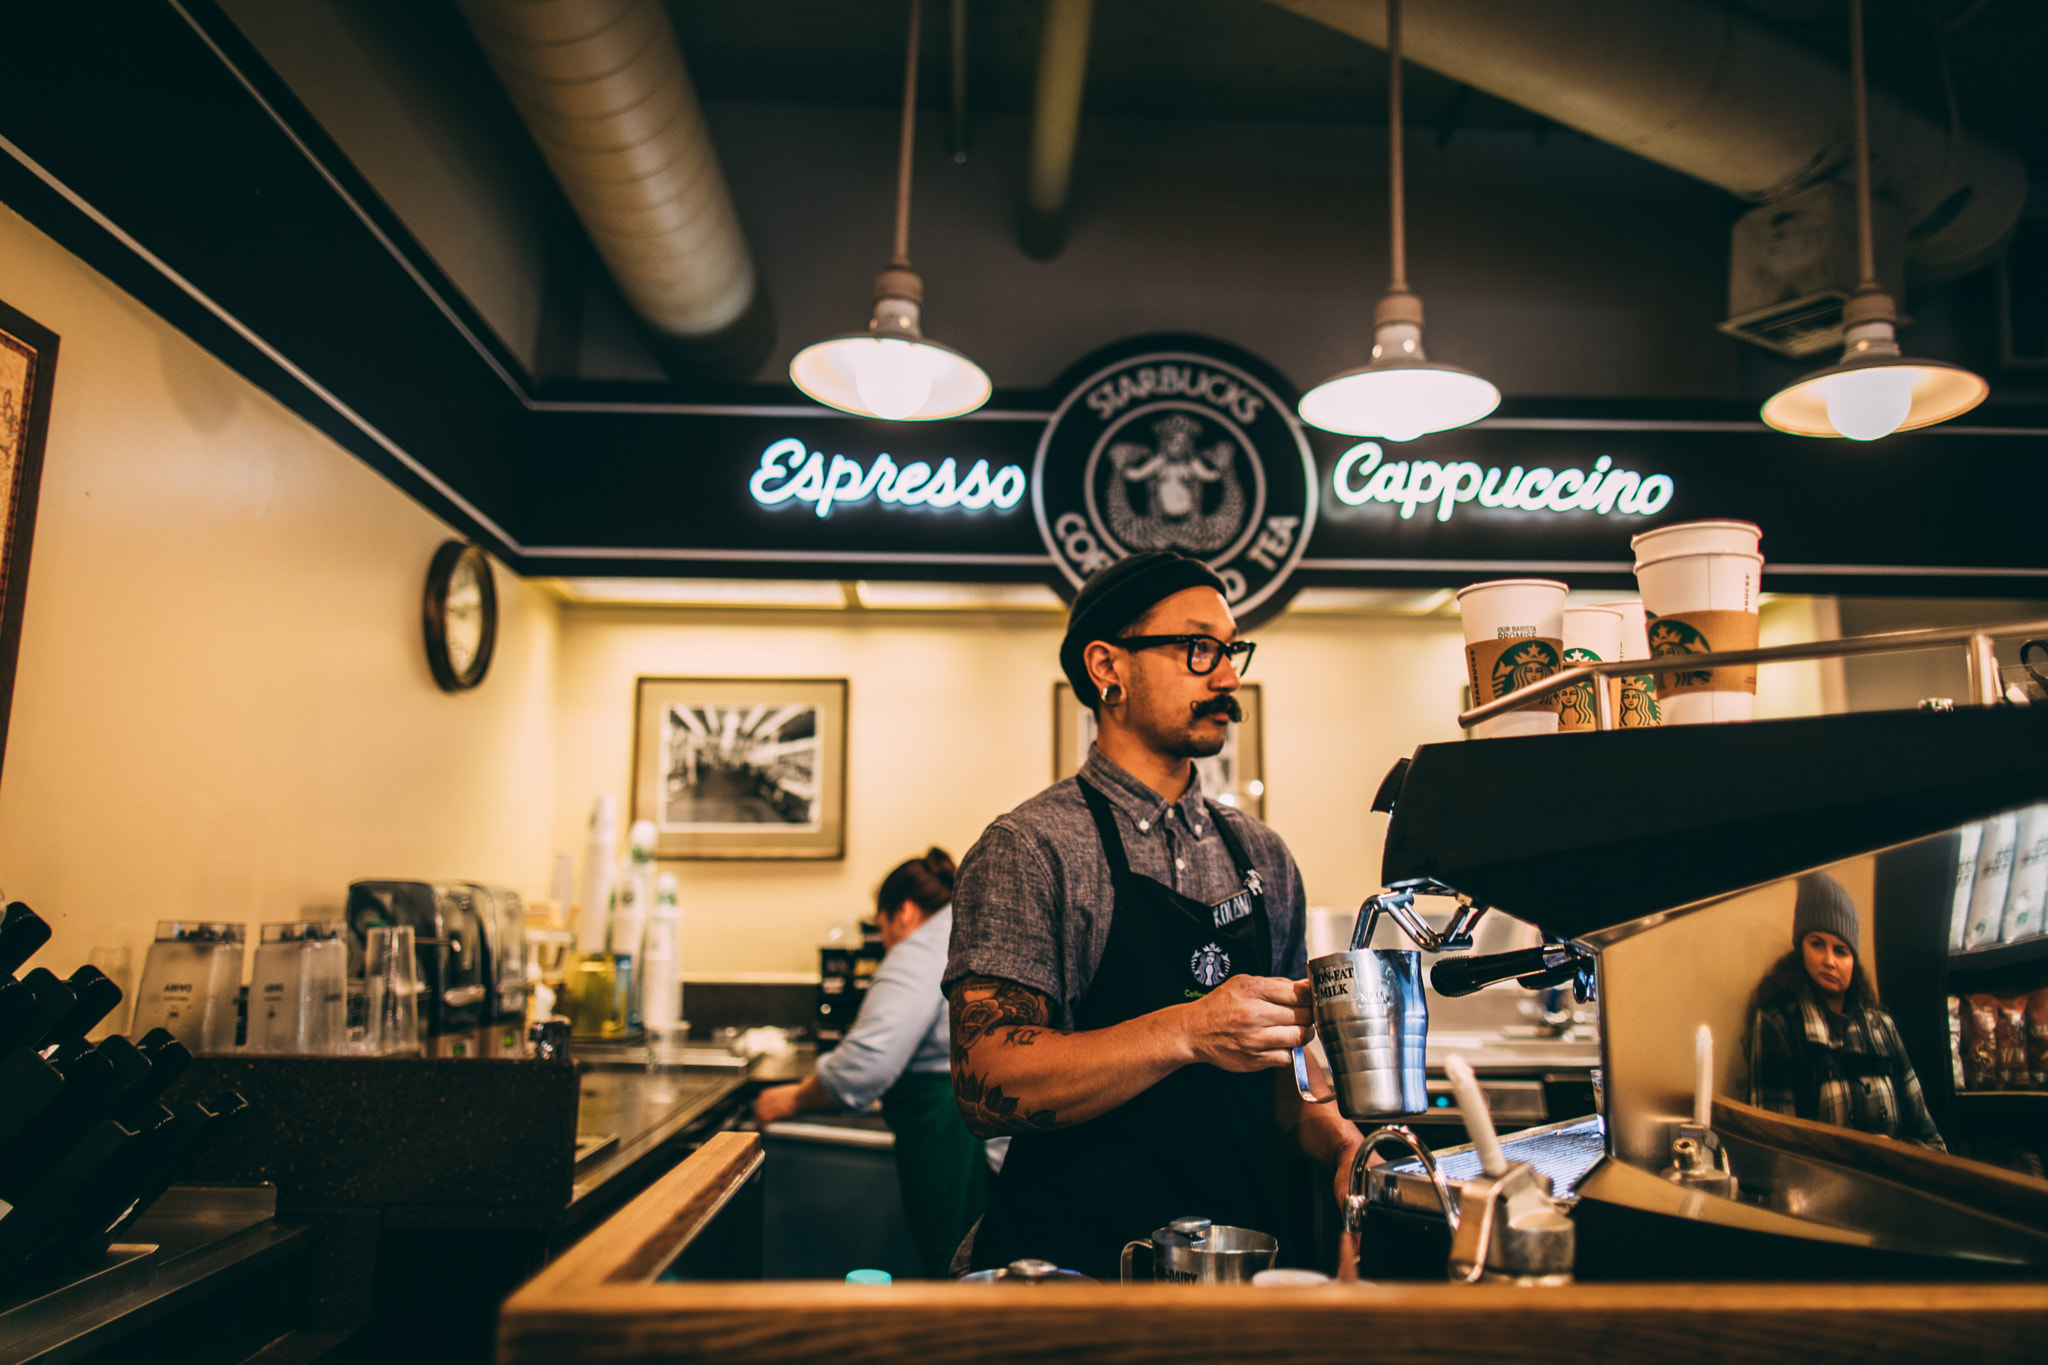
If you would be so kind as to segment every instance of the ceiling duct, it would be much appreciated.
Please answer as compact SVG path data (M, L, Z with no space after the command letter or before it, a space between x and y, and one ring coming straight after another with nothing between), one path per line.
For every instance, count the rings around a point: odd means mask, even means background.
M1405 56L1418 64L1752 201L1771 204L1833 174L1851 151L1847 71L1751 16L1708 0L1432 0L1414 6L1404 19ZM1869 97L1874 189L1902 212L1908 260L1930 278L1954 277L1993 260L2017 222L2026 198L2026 171L2019 158L1969 135L1958 137L1880 91ZM1269 0L1283 8L1378 47L1386 34L1386 0Z
M457 0L472 30L629 305L647 326L664 366L679 374L709 371L743 377L756 369L773 343L774 322L677 42L661 0Z

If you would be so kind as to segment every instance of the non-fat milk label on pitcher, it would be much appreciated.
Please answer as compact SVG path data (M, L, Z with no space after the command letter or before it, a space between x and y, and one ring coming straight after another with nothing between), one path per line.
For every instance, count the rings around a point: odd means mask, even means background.
M1164 350L1127 358L1093 372L1073 388L1056 411L1039 445L1032 490L1041 535L1066 580L1076 589L1096 570L1132 553L1175 549L1205 562L1225 581L1227 599L1241 617L1279 593L1301 557L1313 528L1317 483L1311 452L1289 401L1239 365L1191 351Z

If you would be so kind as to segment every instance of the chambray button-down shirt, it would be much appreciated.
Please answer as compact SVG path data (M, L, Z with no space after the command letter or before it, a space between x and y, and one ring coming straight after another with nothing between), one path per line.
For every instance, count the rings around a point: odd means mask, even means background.
M1074 1006L1091 982L1106 947L1114 900L1108 859L1075 778L1059 782L992 823L961 862L955 888L953 937L944 975L947 988L966 975L983 975L1014 981L1042 992L1057 1003L1057 1027L1072 1029ZM1305 896L1298 868L1280 838L1263 823L1240 811L1208 805L1197 775L1179 800L1170 803L1093 747L1080 773L1107 798L1133 872L1210 905L1242 890L1241 876L1214 822L1220 808L1262 877L1273 952L1266 973L1298 980L1305 975Z
M874 1102L905 1073L946 1073L950 1070L950 1031L948 1007L940 987L953 921L951 906L940 909L886 953L869 986L855 1022L844 1039L818 1061L817 1074L826 1093L846 1108L860 1110Z

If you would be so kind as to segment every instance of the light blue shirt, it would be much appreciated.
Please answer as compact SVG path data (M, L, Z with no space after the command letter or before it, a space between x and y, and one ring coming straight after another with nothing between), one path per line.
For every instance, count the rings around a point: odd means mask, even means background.
M952 909L950 904L936 912L886 954L869 987L855 1023L843 1041L817 1063L817 1075L825 1091L843 1107L859 1110L873 1103L906 1072L946 1074L950 1069L950 1030L948 1006L941 987L951 937Z

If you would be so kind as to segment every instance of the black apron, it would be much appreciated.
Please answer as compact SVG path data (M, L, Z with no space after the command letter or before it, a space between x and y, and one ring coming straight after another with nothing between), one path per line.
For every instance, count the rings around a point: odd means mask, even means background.
M1272 1072L1233 1073L1200 1063L1184 1066L1115 1109L1072 1127L1015 1136L972 1247L974 1269L1001 1267L1020 1257L1038 1257L1100 1279L1115 1280L1122 1246L1186 1215L1277 1234L1280 1206L1272 1149ZM1132 872L1107 799L1086 781L1079 782L1112 873L1114 902L1107 945L1091 984L1075 1005L1075 1026L1080 1032L1100 1029L1203 996L1230 976L1272 974L1271 932L1260 881L1235 833L1214 807L1208 812L1243 878L1244 890L1213 907Z

